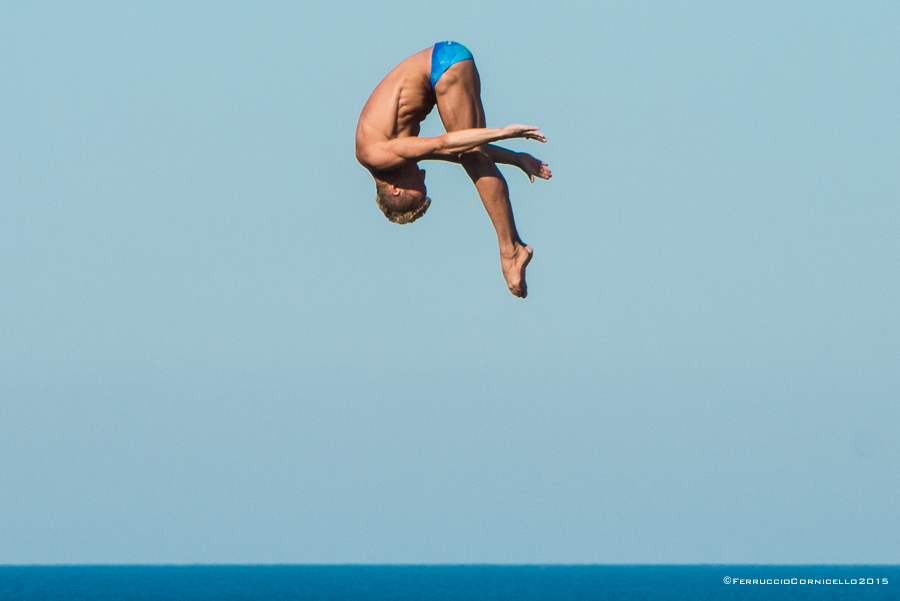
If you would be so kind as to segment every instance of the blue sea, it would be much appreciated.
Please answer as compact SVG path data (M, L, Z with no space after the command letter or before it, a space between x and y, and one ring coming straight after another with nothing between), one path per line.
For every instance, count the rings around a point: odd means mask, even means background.
M200 565L196 566L0 566L0 601L98 601L313 600L319 601L494 600L524 601L613 600L817 600L900 600L900 566L780 566L742 565L653 566L589 565L459 565L294 565L250 566Z

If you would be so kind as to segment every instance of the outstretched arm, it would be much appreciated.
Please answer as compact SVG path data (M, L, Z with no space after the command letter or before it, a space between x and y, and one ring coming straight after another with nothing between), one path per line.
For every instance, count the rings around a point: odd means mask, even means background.
M505 139L520 138L532 139L542 142L546 142L546 138L537 127L522 125L511 125L503 128L477 128L460 130L446 133L437 138L442 140L443 146L438 150L454 153L462 153L492 142Z
M434 155L460 154L495 141L514 138L523 138L546 142L546 139L537 127L521 125L512 125L502 128L474 128L449 132L436 137L403 137L372 144L365 148L358 158L369 168L377 170L390 170L408 162L413 162L429 158L438 158Z

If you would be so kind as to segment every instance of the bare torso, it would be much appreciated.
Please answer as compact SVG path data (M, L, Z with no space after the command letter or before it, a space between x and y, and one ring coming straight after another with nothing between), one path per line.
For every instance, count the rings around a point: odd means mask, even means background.
M377 86L364 106L359 119L355 138L357 160L368 170L380 188L399 198L402 193L406 205L426 201L425 172L417 167L420 160L442 160L461 164L473 181L497 233L503 273L511 293L522 298L526 296L525 269L532 257L532 249L522 242L515 227L507 184L495 163L499 162L517 166L531 178L549 179L550 172L546 164L525 153L519 153L495 146L491 142L514 138L526 138L547 141L537 127L518 125L487 129L480 94L480 78L471 55L453 63L441 72L433 89L431 83L432 46L400 62ZM446 133L435 137L419 137L421 123L437 104Z
M357 157L363 165L372 170L372 166L364 162L362 149L372 144L398 138L418 136L421 123L432 110L437 102L430 83L431 58L432 48L430 47L401 62L380 82L367 101L361 113L356 132L356 151Z

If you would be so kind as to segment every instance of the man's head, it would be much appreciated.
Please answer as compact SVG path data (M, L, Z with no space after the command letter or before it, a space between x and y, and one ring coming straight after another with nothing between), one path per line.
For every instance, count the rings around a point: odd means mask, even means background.
M425 177L425 171L418 168L418 164L410 164L387 174L382 178L376 178L376 202L389 221L398 224L409 224L424 215L431 203L431 199L427 197L427 190L424 183Z

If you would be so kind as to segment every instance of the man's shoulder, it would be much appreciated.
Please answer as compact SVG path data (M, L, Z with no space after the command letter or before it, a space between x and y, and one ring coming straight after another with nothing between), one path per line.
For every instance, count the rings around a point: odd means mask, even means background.
M384 172L389 164L395 162L396 158L393 154L386 150L383 146L389 140L376 136L361 136L357 135L356 149L355 153L357 161L364 167L374 176Z
M373 150L371 146L361 145L357 144L355 156L358 163L374 174L379 171L376 167L373 161Z

